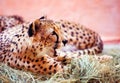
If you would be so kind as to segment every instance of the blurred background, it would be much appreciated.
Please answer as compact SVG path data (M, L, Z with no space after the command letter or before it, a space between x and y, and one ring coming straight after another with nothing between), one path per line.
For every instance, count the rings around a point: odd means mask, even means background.
M47 15L49 19L50 18L56 20L64 19L67 20L73 21L81 24L86 26L86 27L90 28L99 33L104 41L105 42L120 42L120 0L0 0L0 15L18 15L22 16L28 21L32 21L39 17L43 15Z

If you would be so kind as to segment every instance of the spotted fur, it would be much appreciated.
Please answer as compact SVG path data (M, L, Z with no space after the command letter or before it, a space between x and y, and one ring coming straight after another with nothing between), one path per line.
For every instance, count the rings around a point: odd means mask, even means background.
M1 15L0 18L0 32L4 31L6 29L14 26L20 24L22 24L24 21L22 17L16 15L10 16L5 16Z
M63 55L62 51L63 53L64 51L64 55L72 54L76 54L78 56L88 54L92 55L95 54L101 53L103 49L103 43L99 35L94 31L85 27L85 26L72 22L62 20L58 22L55 23L59 25L59 27L61 27L62 34L65 41L63 41L64 45L65 46L63 46L59 49L60 51L60 53L58 51L58 55L59 54L62 53Z
M46 74L51 74L61 70L62 71L64 65L62 64L65 62L70 60L75 56L71 56L73 54L71 53L76 54L76 58L77 57L83 54L94 54L101 53L103 49L103 46L102 41L99 35L95 32L79 24L74 23L66 21L56 21L50 20L45 17L40 17L42 18L38 19L31 23L32 22L25 23L15 26L11 28L7 28L7 29L1 32L0 37L0 61L6 63L10 66L14 68L21 69L23 69L31 71L35 73ZM69 56L68 53L72 54Z

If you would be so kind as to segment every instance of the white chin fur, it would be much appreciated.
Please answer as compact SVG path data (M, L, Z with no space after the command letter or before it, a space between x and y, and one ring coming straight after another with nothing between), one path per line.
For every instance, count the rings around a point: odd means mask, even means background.
M70 45L68 44L64 46L60 49L63 51L74 51L78 49L73 45Z

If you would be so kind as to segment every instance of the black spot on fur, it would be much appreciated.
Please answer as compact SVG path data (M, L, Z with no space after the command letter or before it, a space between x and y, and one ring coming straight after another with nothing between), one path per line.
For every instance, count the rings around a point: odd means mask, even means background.
M38 64L39 67L42 65Z
M44 60L44 56L43 58L42 56L41 61Z
M31 59L31 62L34 62L34 59Z
M34 61L36 62L40 61L38 60L38 59Z
M37 65L33 65L32 68L33 68Z
M69 29L72 29L72 27L69 27Z
M46 69L48 68L44 68L44 71L48 70Z
M43 64L47 63L45 62L47 61L43 61Z
M11 58L11 62L13 59L14 58Z
M83 36L80 36L81 39L83 39Z
M79 28L75 28L78 30L79 30Z
M21 61L22 59L23 58L18 59Z
M74 36L74 32L71 32L71 36Z
M71 38L70 41L73 41Z
M15 60L15 65L17 62L17 60Z
M26 59L26 56L24 56L24 59Z
M30 68L30 66L27 67Z
M13 49L10 51L13 52L15 50Z
M65 27L64 23L63 25L62 23L62 27Z
M17 64L18 67L21 65Z
M50 72L47 74L51 75L53 73Z
M54 67L55 67L59 64L55 64Z
M51 70L52 66L51 64L49 67L49 70Z
M54 73L56 73L56 70L54 68Z
M90 50L88 50L88 54L90 54Z
M35 68L35 70L38 70L38 68Z
M8 62L7 65L10 65L10 62Z
M27 65L28 64L31 62L27 61Z
M19 35L18 34L14 35L18 38L19 38Z
M87 35L85 34L84 32L83 36Z
M6 60L9 61L9 59Z
M42 69L44 67L41 66L40 68Z
M78 35L78 32L75 33Z

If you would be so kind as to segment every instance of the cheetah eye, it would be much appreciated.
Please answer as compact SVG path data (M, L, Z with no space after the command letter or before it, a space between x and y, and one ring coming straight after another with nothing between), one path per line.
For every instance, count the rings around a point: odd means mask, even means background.
M62 42L64 45L65 46L67 44L68 40L62 40Z

